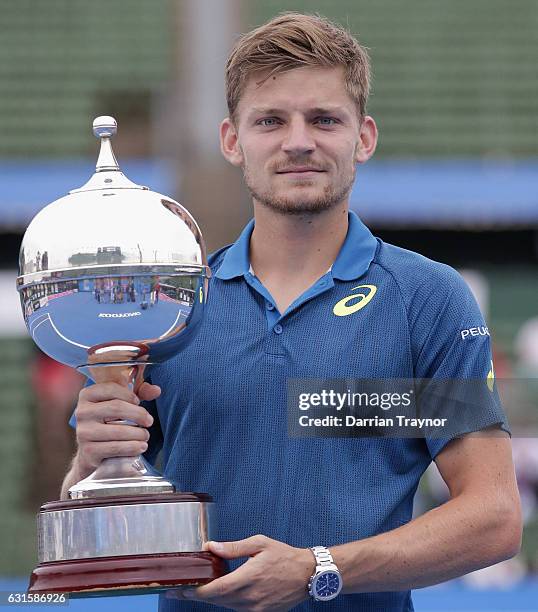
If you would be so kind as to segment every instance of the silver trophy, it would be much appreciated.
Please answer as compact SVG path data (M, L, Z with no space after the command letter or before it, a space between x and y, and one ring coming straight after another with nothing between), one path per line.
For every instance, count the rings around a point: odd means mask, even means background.
M20 275L16 281L28 331L40 349L57 361L80 370L95 382L113 381L134 387L141 382L145 366L162 362L178 354L194 338L203 316L209 275L203 238L195 221L186 209L170 198L133 183L120 170L109 141L118 128L115 119L106 116L95 119L92 130L102 143L95 173L86 184L40 210L27 229L20 249ZM69 489L70 500L45 503L38 514L38 565L30 579L30 592L65 592L85 596L137 592L153 592L176 586L206 583L225 572L222 561L202 549L205 542L210 538L212 499L203 493L182 493L145 463L142 457L105 459L95 472Z

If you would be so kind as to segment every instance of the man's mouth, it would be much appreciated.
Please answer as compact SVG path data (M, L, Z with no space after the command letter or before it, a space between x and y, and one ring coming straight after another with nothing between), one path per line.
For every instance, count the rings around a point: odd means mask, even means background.
M288 167L277 171L276 174L299 174L316 173L320 173L325 171L321 169L313 167L301 166L296 167Z

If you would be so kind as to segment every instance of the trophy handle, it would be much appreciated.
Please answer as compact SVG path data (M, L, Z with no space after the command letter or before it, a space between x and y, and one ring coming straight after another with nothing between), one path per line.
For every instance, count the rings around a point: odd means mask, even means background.
M175 492L175 486L157 473L146 462L141 455L130 457L112 457L104 459L92 474L75 484L68 491L69 499L80 499L106 496L152 494ZM119 361L121 357L133 357L132 350L125 351L126 347L125 343L105 346L111 350L105 351L109 360L112 350L117 361L113 366L109 362L101 365L100 356L103 352L103 346L93 347L89 351L89 361L94 361L93 365L89 365L79 369L86 371L95 382L114 382L127 386L136 392L143 381L143 372L147 363L142 362L132 363ZM116 425L137 425L131 420L110 420ZM137 360L146 355L147 351L137 350Z

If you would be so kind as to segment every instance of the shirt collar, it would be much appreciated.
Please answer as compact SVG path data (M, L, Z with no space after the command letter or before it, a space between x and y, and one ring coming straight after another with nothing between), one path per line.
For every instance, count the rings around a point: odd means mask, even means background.
M344 281L352 280L358 278L366 273L375 255L377 247L377 240L356 214L350 211L348 217L349 224L346 238L332 268L332 272L333 278Z
M332 268L332 276L340 281L352 280L361 276L367 271L374 257L377 246L377 240L354 212L349 212L348 219L349 223L346 238ZM254 226L254 220L251 220L242 231L239 237L226 252L221 265L215 276L223 280L227 280L246 275L250 268L249 249L250 239Z
M228 249L225 254L221 265L215 275L216 277L224 280L228 280L236 277L243 276L249 272L250 266L249 251L250 239L254 226L254 218L245 227L236 241Z

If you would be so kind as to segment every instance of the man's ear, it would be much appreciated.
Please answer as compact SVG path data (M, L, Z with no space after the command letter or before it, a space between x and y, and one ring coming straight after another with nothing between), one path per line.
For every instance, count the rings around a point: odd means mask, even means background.
M374 153L377 145L378 133L376 124L373 118L369 116L365 116L361 123L359 135L359 142L356 149L355 158L356 163L365 163Z
M243 155L239 144L237 131L235 126L231 119L227 116L222 122L220 126L220 141L221 151L225 159L233 165L236 166L242 166L243 162Z

